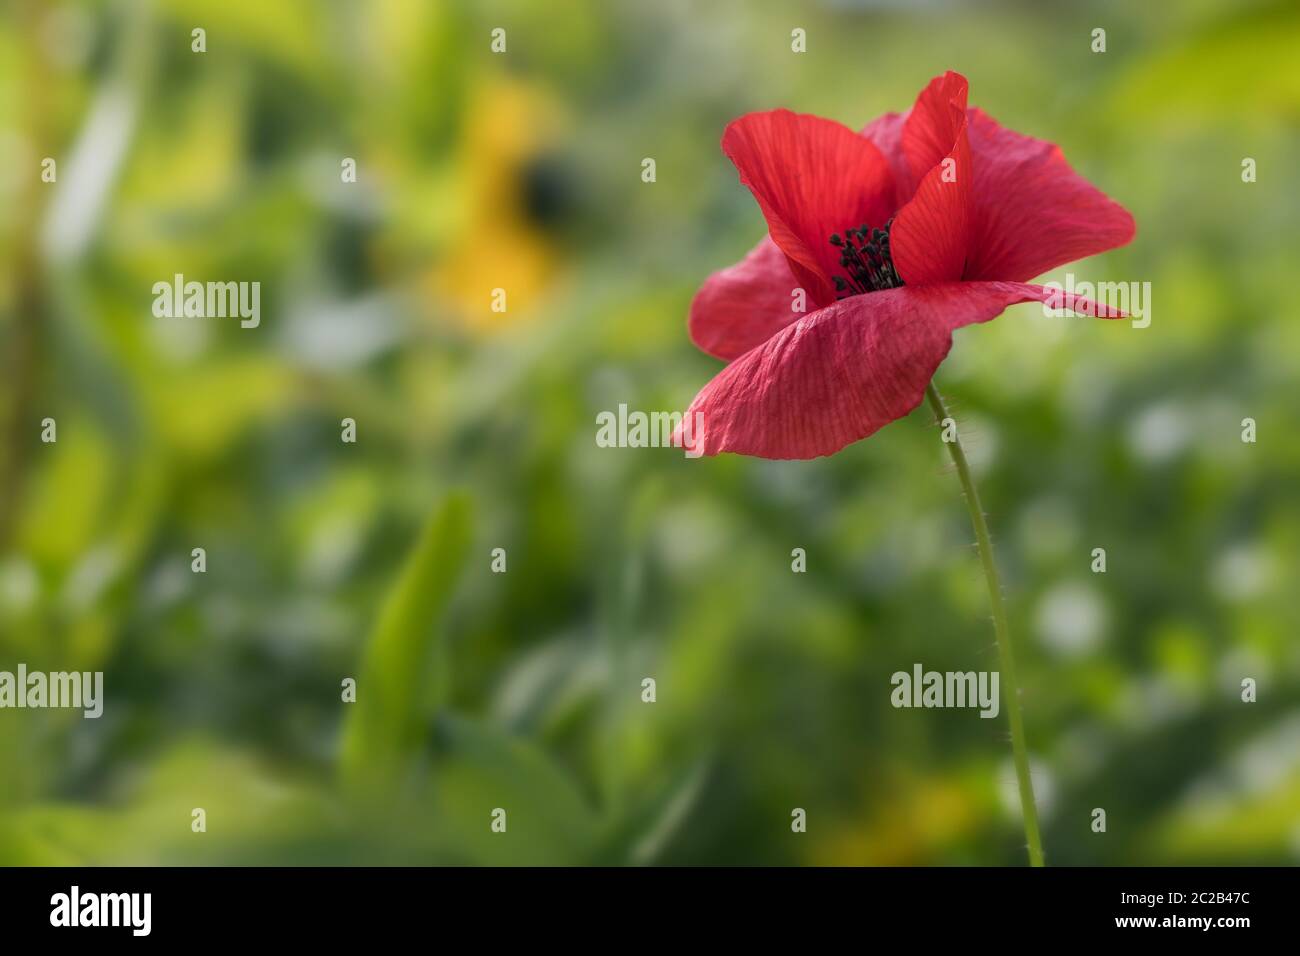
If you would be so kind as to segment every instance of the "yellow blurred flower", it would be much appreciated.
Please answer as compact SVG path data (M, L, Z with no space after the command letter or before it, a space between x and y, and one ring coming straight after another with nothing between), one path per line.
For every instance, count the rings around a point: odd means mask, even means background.
M900 781L897 797L882 805L865 820L835 828L811 847L808 863L823 866L893 866L924 865L942 858L944 851L973 833L991 808L981 804L980 794L974 793L965 781L937 778Z
M528 314L556 275L557 254L553 244L530 212L529 170L550 142L556 119L553 105L542 90L515 79L502 78L482 83L468 112L455 177L462 200L458 220L446 253L433 269L433 294L450 305L449 311L475 330L486 331L511 325Z

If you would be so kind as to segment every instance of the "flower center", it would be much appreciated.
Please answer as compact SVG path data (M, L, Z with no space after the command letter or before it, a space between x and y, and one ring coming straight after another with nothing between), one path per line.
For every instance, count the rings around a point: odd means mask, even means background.
M832 277L840 298L902 286L903 282L894 268L889 245L889 233L892 223L892 217L883 228L873 229L866 225L847 230L844 237L837 233L831 235L829 242L841 250L840 263L847 275Z

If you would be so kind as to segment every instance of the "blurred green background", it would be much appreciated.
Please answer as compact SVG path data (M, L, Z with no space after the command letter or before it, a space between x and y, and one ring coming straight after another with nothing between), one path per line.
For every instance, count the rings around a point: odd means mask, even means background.
M684 321L694 289L763 235L761 214L717 146L725 122L745 111L787 106L860 126L885 110L905 110L928 78L952 67L970 77L971 99L1009 127L1060 143L1076 168L1136 215L1132 246L1069 268L1080 279L1151 282L1152 326L1047 318L1029 305L959 335L938 379L966 435L1004 569L1049 864L1294 863L1300 855L1300 494L1300 312L1295 303L1300 137L1300 7L1292 3L584 2L217 0L82 3L9 0L0 30L0 669L104 670L104 717L63 710L0 710L0 863L1022 864L1025 859L1004 717L890 707L892 672L996 667L987 602L959 489L924 409L830 459L785 463L595 446L596 413L608 409L681 410L720 365L689 344ZM152 317L152 284L173 277L262 282L262 324ZM1241 678L1258 680L1258 703L1240 702ZM1089 572L1093 548L1107 548L1107 574ZM340 183L341 158L357 160L358 182ZM508 312L489 311L494 287L508 290ZM807 573L791 573L791 549L807 549ZM490 832L492 809L508 811L507 834ZM1258 161L1258 183L1241 182L1242 158ZM192 548L207 549L207 573L191 573ZM342 418L357 420L357 443L340 442ZM57 443L39 441L44 417L57 419ZM1241 442L1242 418L1257 419L1258 442ZM57 183L40 181L43 157L57 159ZM358 679L357 703L341 702L343 678ZM192 28L207 30L207 53L191 53ZM794 807L808 811L807 833L790 832ZM790 52L793 28L807 30L807 53ZM506 549L507 573L491 573L492 549ZM1107 52L1090 51L1093 28L1107 29ZM489 50L494 27L506 29L507 53ZM642 158L657 160L657 182L641 182ZM657 680L657 702L641 702L642 678ZM1107 810L1107 833L1090 830L1095 807Z

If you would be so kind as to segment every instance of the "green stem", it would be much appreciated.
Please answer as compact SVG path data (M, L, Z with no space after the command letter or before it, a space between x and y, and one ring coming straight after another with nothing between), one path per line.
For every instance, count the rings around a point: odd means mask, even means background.
M1043 855L1019 697L1019 687L1001 587L985 517L962 445L954 432L953 441L946 443L961 482L974 529L991 602L996 640L1003 680L1004 699L1008 714L1012 748L1030 864L1036 867L1043 866ZM932 381L926 388L926 397L937 421L942 424L950 415Z

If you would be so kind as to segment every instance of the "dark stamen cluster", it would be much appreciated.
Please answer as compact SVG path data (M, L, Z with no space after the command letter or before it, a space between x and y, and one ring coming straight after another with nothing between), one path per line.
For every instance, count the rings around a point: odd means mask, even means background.
M889 244L889 233L892 223L892 217L883 228L872 229L865 225L847 231L843 238L837 232L830 237L830 243L841 250L840 265L847 271L847 278L839 276L832 277L840 298L901 286L903 282L894 269Z

